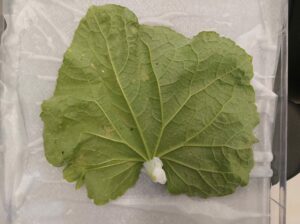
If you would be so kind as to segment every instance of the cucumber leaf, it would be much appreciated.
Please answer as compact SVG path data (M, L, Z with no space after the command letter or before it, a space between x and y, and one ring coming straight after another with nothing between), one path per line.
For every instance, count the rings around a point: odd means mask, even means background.
M48 161L55 166L64 166L64 177L67 181L76 182L76 187L86 186L89 196L97 204L104 204L122 195L137 182L143 164L157 157L162 162L167 181L167 188L170 193L204 197L221 196L233 193L237 187L247 185L253 164L252 145L257 141L252 132L259 120L255 104L255 94L250 82L253 75L252 58L232 41L214 32L202 32L190 39L166 27L141 25L134 13L124 7L116 5L91 6L77 28L71 45L65 53L63 63L59 71L56 88L53 96L43 102L41 117L44 122L44 136L45 154Z

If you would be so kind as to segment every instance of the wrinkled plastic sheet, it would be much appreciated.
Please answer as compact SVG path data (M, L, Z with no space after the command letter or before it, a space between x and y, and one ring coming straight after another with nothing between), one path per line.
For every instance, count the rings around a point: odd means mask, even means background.
M278 40L280 32L280 0L164 0L109 0L63 0L6 0L5 16L8 26L2 41L1 52L1 73L0 92L1 96L0 169L0 203L0 223L19 224L78 224L87 223L124 224L181 223L194 224L232 224L236 223L253 224L269 223L269 181L272 174L270 167L272 156L271 152L276 100L277 96L272 91L278 57ZM93 4L100 5L106 3L114 3L126 6L135 12L141 23L168 26L190 37L203 30L213 30L234 40L252 56L255 74L252 82L256 92L256 100L261 121L254 133L260 141L253 147L256 164L251 173L251 180L247 187L240 188L233 194L225 197L205 199L183 196L169 196L164 186L152 183L143 172L137 184L122 197L104 206L96 206L87 198L85 189L75 190L73 185L63 180L61 170L50 166L45 159L43 152L42 123L39 117L41 102L52 95L58 70L62 62L63 53L71 42L73 33L88 7Z

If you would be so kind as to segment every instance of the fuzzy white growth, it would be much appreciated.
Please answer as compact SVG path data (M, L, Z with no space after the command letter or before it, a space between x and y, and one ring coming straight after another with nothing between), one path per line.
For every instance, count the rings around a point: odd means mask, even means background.
M150 177L152 181L156 183L165 184L167 180L165 172L162 167L163 167L163 163L162 162L158 157L154 157L152 160L144 162L144 167L146 171L146 172Z

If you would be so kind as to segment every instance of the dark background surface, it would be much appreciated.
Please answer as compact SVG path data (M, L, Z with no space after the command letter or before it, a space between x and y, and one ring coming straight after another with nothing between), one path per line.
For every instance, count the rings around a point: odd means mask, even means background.
M287 177L291 178L300 172L300 0L290 0L289 17L289 64L288 62L289 70L289 87L288 120L288 150Z
M289 49L288 58L288 70L288 113L287 148L287 178L289 179L297 175L300 171L300 59L300 0L289 0L289 25L288 40L289 44L288 51ZM280 155L278 154L280 145L279 142L279 127L275 127L275 130L273 142L273 152L274 158L272 162L273 175L272 180L272 184L276 184L279 178L279 174L278 169L280 161L279 159ZM277 74L274 87L274 92L279 93L280 62L277 70ZM279 107L276 114L279 115ZM278 120L275 125L279 125ZM276 119L280 119L278 115Z
M292 103L296 104L300 104L300 59L300 5L300 1L298 0L292 0L290 1L289 24L289 99ZM300 132L299 128L297 132Z

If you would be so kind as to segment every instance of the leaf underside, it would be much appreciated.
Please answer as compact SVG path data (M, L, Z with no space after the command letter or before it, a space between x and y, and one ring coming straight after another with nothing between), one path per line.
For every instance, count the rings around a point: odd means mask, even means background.
M144 162L155 157L161 158L167 177L167 187L170 193L206 197L227 195L234 192L237 187L248 184L249 173L253 165L252 146L256 141L252 131L259 122L255 104L255 94L250 82L253 75L252 58L232 41L213 32L202 32L190 39L166 27L141 25L134 14L126 8L115 5L91 6L77 28L71 45L65 53L63 63L60 69L54 96L43 102L41 117L44 122L44 140L46 159L55 166L64 166L64 178L71 182L76 182L76 187L86 186L89 196L97 204L104 204L122 195L136 183Z

